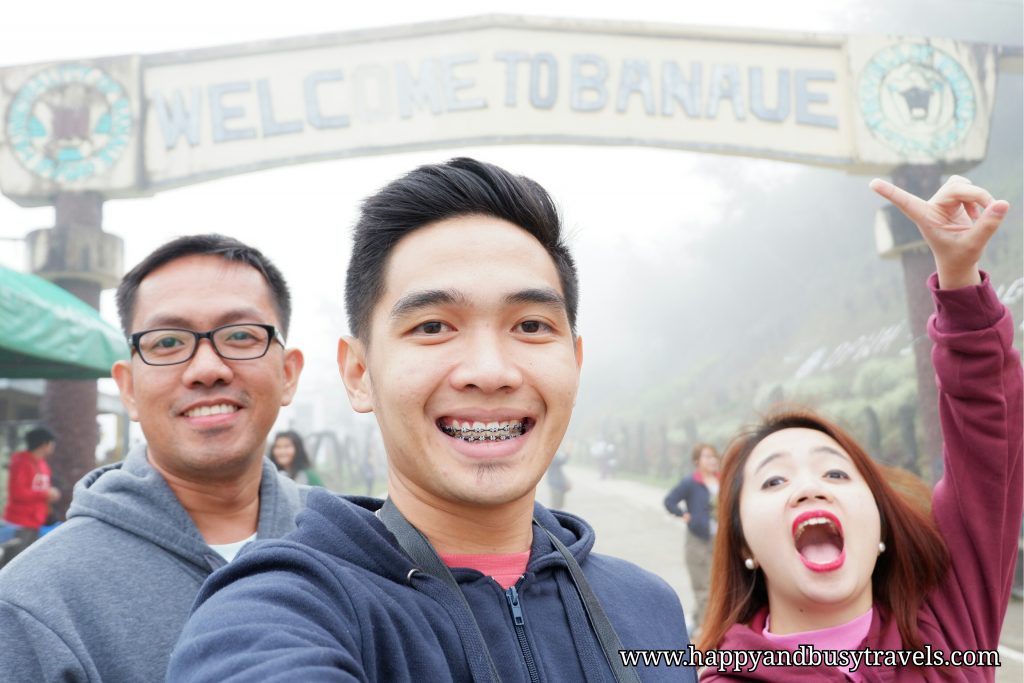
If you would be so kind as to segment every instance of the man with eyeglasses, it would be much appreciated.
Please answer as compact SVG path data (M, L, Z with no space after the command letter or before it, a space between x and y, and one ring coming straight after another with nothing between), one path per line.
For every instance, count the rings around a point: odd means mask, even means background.
M180 238L157 249L125 276L116 294L119 314L132 354L111 369L130 418L139 422L147 442L132 449L123 462L96 469L76 484L67 522L27 550L0 573L0 681L163 681L168 658L200 585L213 570L228 563L245 543L256 538L278 538L294 528L294 517L304 502L306 490L279 474L262 453L280 407L291 402L303 364L302 352L284 346L290 317L290 294L278 269L257 250L223 235L203 235Z

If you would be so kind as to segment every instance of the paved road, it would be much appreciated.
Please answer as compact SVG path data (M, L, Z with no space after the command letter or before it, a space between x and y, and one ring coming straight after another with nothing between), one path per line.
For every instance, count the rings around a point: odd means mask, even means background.
M577 467L565 467L573 486L566 499L566 509L582 516L593 525L597 533L596 549L600 552L627 558L643 567L660 575L676 590L687 612L691 610L693 597L681 550L686 529L680 520L667 514L660 503L665 492L653 486L619 479L600 480L595 470ZM996 679L1000 683L1020 683L1024 678L1024 657L1020 654L1024 647L1024 613L1020 600L1010 604L1000 649L1002 665ZM548 502L546 482L541 482L539 490L540 501Z

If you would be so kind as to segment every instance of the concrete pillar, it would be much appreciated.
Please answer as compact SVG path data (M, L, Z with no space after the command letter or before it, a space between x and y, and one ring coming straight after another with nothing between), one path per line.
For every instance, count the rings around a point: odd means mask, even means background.
M931 343L927 335L927 321L934 309L930 294L926 288L926 280L935 269L933 256L926 244L921 242L900 253L903 269L909 327L912 335L918 390L918 402L924 462L918 463L924 476L935 482L942 474L942 439L938 412L937 387L930 354ZM941 186L941 173L938 165L898 167L893 174L893 182L898 186L922 198L930 198ZM894 209L888 214L895 233L918 232L916 226L899 211Z
M102 253L105 245L109 248L110 236L102 232L102 197L97 192L83 193L59 193L55 198L55 227L49 230L37 231L30 236L30 258L35 272L65 289L98 310L103 285L109 286L109 274L104 274ZM95 380L48 380L40 410L43 420L57 436L57 448L50 462L56 484L61 488L62 498L53 508L62 519L66 512L74 483L95 466L95 449L98 443L97 410L97 384Z

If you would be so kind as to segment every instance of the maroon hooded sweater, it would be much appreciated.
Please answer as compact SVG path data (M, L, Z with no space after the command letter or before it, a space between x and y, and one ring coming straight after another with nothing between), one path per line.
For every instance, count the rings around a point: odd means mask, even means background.
M933 513L951 554L951 568L941 584L927 595L917 617L922 641L948 657L952 650L996 650L1010 595L1024 500L1024 478L1022 474L1022 433L1024 429L1024 400L1020 354L1012 346L1014 327L1009 311L1001 304L985 273L981 285L940 292L934 273L928 281L937 310L929 321L928 332L935 344L932 355L939 388L939 408L944 440L944 475L933 491ZM947 667L944 674L935 668L862 666L856 671L865 682L928 681L992 681L995 668ZM705 670L700 681L730 681L847 682L845 673L834 667L759 667L752 672ZM767 609L760 611L750 624L736 624L727 631L719 650L775 650L774 644L762 636ZM876 604L872 624L861 648L900 650L903 645L895 620Z

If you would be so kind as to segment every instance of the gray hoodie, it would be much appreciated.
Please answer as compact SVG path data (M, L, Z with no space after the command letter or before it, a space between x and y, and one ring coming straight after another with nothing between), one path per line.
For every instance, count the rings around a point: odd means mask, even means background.
M67 522L24 551L0 572L0 681L7 683L37 683L45 681L131 683L163 681L169 656L201 584L212 571L226 562L210 548L161 475L147 462L145 445L134 448L123 462L96 469L76 484ZM294 528L294 516L303 505L307 489L278 474L272 463L264 458L257 538L279 538Z

